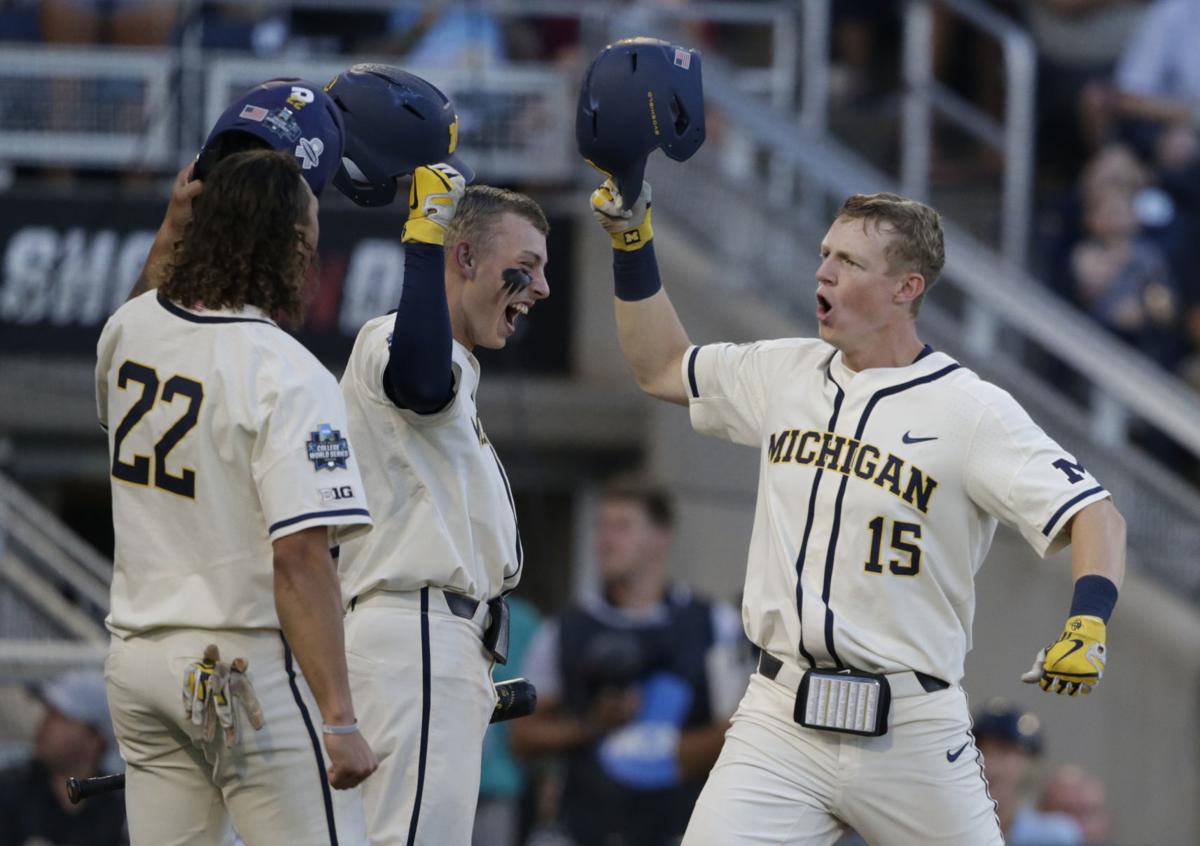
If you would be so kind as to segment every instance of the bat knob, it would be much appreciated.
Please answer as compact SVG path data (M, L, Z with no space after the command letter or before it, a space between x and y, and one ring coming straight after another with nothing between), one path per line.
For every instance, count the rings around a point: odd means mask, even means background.
M74 777L68 777L66 782L68 798L72 804L78 804L81 800L80 782L78 778Z

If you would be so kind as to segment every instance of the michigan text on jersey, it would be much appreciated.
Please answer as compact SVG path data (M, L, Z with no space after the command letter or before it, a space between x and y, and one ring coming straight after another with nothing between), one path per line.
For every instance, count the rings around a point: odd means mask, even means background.
M869 443L827 431L789 429L769 435L768 458L771 464L793 463L812 466L869 481L916 507L923 514L927 514L931 495L938 485L938 481L914 465Z

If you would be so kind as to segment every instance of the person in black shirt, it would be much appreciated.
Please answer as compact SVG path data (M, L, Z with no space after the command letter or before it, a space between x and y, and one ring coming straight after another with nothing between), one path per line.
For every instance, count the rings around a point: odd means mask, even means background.
M523 757L562 755L566 763L558 820L572 841L583 846L657 846L678 842L708 772L720 752L728 720L746 686L751 668L738 614L729 604L700 598L683 585L668 581L666 562L674 530L671 503L662 491L629 481L607 488L598 507L596 546L602 590L542 625L530 646L523 672L539 691L539 708L533 716L511 723L512 749Z
M46 708L34 736L32 758L0 772L0 846L123 846L127 843L123 794L117 793L103 794L73 806L67 797L66 780L70 775L82 778L100 774L102 761L114 742L102 673L91 671L72 671L34 692Z

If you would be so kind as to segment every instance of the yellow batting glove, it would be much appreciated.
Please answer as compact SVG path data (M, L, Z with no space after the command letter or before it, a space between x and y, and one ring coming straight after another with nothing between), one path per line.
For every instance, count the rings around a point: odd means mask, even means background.
M1079 615L1068 618L1062 635L1057 641L1039 651L1032 668L1022 676L1022 682L1039 684L1042 690L1049 692L1054 685L1053 693L1074 696L1080 693L1088 694L1101 679L1106 665L1106 625L1099 617Z
M618 189L611 179L607 179L591 196L592 213L611 237L613 248L622 251L636 251L651 240L653 236L651 221L651 188L648 182L643 182L641 193L631 209L625 209Z
M418 167L414 172L409 191L409 216L402 233L402 242L443 245L447 228L465 191L466 183L462 175L452 167L443 163Z

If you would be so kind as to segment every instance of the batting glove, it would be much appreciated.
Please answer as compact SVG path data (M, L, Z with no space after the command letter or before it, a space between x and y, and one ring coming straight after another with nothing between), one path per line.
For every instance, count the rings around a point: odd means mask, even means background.
M1042 690L1056 693L1074 696L1080 693L1088 694L1101 679L1106 665L1106 625L1099 617L1079 615L1069 618L1059 639L1038 652L1031 670L1022 675L1022 682L1039 684Z
M592 213L611 237L613 248L622 251L637 251L653 238L651 222L651 187L648 182L643 182L639 197L630 209L625 209L618 189L611 179L607 179L591 196Z
M185 671L182 690L182 698L185 715L195 728L194 740L198 743L211 741L215 735L216 727L222 715L230 710L227 682L227 669L219 659L219 653L215 645L209 645L203 659L189 663Z
M454 216L458 203L464 195L466 185L464 177L452 167L443 163L416 168L409 188L409 216L402 233L402 242L443 245L447 228Z

